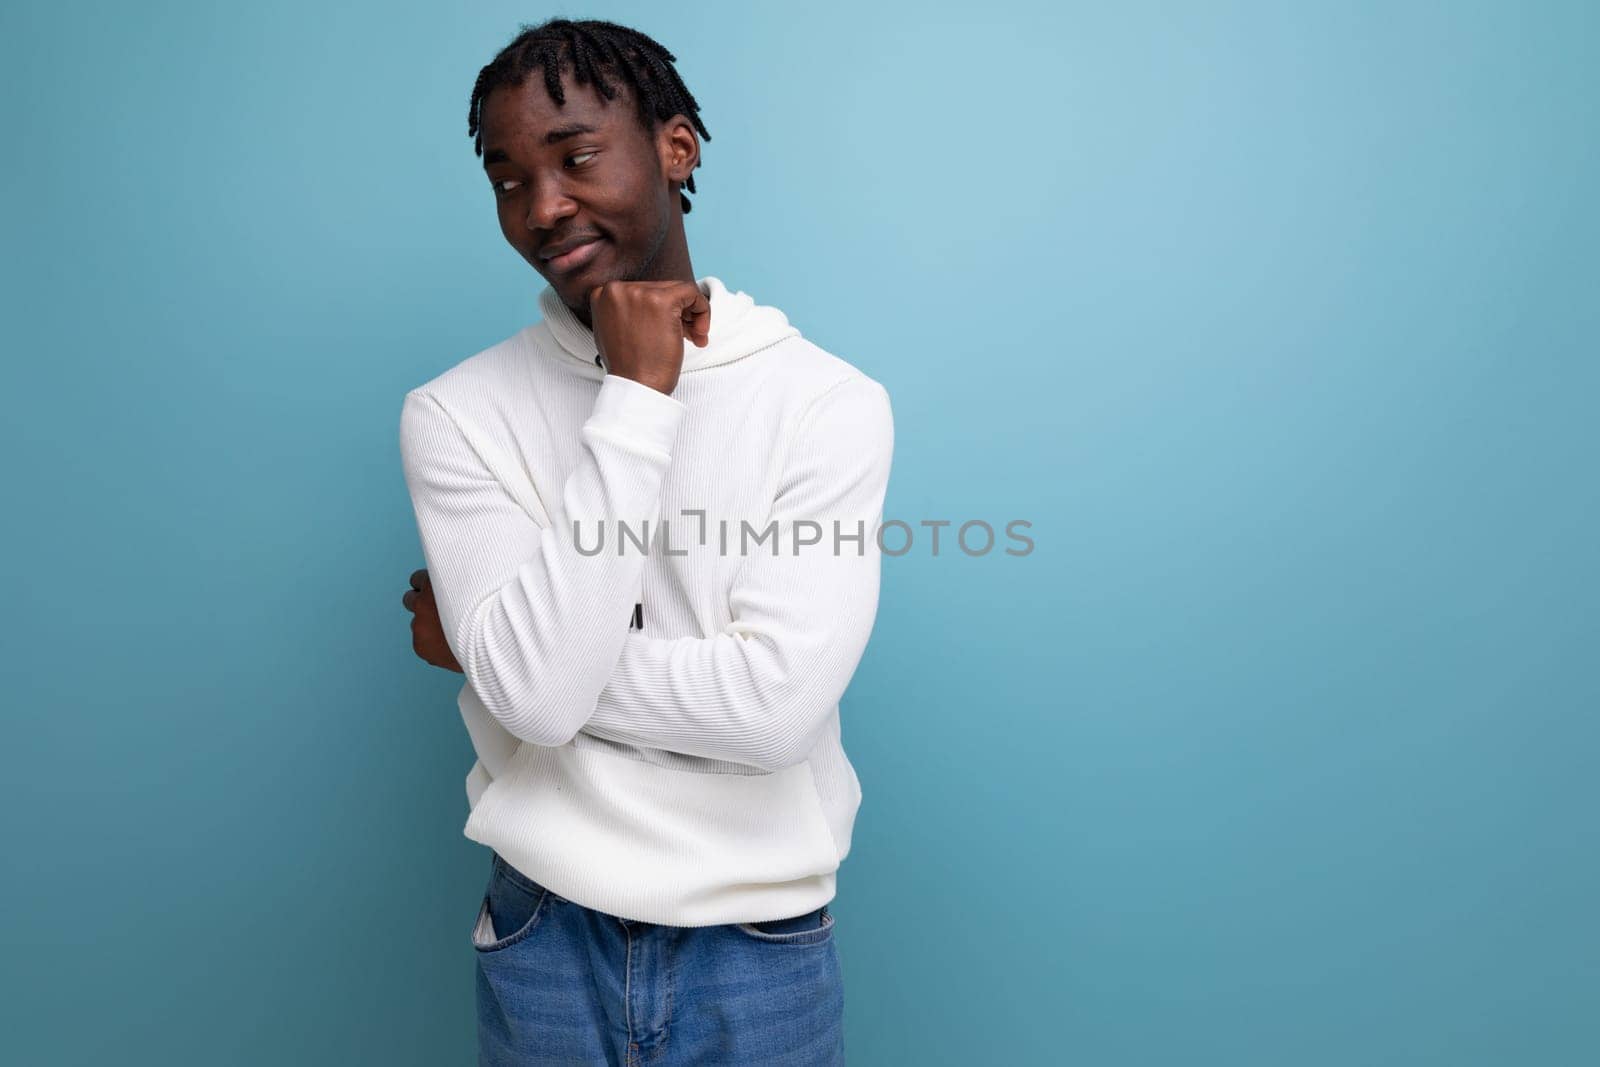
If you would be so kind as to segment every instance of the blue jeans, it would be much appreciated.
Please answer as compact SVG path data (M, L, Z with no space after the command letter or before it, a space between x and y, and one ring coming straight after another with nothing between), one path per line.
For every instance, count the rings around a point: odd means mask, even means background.
M751 924L680 927L623 919L568 901L525 876L492 851L491 874L471 940L475 951L479 1058L480 1067L544 1064L583 1065L834 1065L843 1063L843 986L831 915L826 905L801 916Z

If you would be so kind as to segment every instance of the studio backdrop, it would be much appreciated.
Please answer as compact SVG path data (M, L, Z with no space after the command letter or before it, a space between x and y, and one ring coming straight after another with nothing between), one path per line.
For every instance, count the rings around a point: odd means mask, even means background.
M885 385L896 426L880 610L840 718L864 798L832 907L845 978L847 1053L859 1065L1573 1065L1600 1062L1595 648L1600 190L1600 9L1591 3L620 3L558 11L507 3L23 3L0 12L3 219L4 733L0 1061L19 1064L461 1064L473 1062L473 926L489 856L463 834L472 748L455 701L462 679L416 658L400 594L423 560L396 439L405 392L538 319L541 281L505 244L466 122L475 73L523 25L562 13L635 25L670 47L708 127L688 229L697 269L782 310L806 336Z

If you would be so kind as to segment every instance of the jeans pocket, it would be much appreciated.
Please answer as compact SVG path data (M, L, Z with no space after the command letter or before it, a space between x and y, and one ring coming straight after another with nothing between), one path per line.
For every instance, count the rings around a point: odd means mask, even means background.
M747 938L768 943L792 945L820 945L831 941L835 919L826 904L815 910L798 916L775 920L732 924L734 929Z
M472 945L479 954L497 953L525 940L539 925L554 898L546 889L510 868L496 854L489 883L482 898L471 936Z

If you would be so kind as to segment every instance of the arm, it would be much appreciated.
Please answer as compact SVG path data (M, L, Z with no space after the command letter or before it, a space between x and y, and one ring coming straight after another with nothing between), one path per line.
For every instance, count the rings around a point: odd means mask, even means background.
M636 532L658 518L660 488L686 407L680 401L635 380L608 374L602 381L593 411L581 430L583 456L565 483L550 528L541 527L515 502L442 405L430 394L414 390L405 397L400 422L402 460L443 631L470 685L494 717L515 737L544 746L564 745L581 727L620 654L646 557L643 552L580 554L574 541L574 522L585 545L594 546L603 526L610 545L619 519Z
M880 579L880 553L877 536L892 458L893 424L887 392L871 379L851 378L816 399L797 425L770 517L778 523L777 555L753 541L730 593L733 622L710 638L662 639L631 633L583 731L605 738L776 770L804 761L842 695L862 655L875 619ZM821 526L821 541L795 549L796 524L808 520ZM727 545L735 553L742 543L731 519ZM835 520L842 536L835 554Z

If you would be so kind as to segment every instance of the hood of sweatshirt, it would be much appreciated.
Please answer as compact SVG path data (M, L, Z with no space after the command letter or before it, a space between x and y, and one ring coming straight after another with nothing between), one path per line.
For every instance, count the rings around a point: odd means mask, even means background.
M682 374L735 361L800 333L779 309L757 303L747 292L729 290L718 277L707 275L696 282L711 307L708 345L702 348L685 339ZM598 368L596 342L593 334L561 300L554 289L547 284L538 297L545 324L564 354L590 368Z

